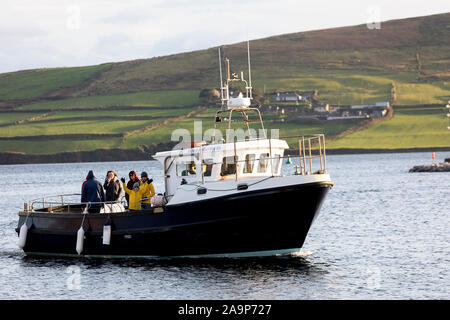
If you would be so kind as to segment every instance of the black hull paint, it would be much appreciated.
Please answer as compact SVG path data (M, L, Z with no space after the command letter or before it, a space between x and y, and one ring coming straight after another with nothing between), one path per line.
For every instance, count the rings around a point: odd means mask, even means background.
M317 216L330 185L325 183L317 183L256 191L244 191L224 197L176 205L166 205L163 213L139 212L107 215L103 214L87 214L84 224L85 237L82 255L101 256L188 256L229 254L301 248L313 221ZM33 213L28 219L27 223L30 227L24 249L25 253L76 255L76 236L82 220L82 214L71 214ZM109 216L111 220L112 232L111 245L102 245L103 226L107 221ZM19 220L19 227L24 223L26 217L22 215Z

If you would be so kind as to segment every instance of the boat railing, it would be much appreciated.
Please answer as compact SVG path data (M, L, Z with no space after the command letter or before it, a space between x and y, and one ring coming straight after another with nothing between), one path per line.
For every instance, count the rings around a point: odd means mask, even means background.
M325 134L312 134L314 135L302 136L298 139L298 155L294 154L282 157L290 160L291 157L297 158L298 156L299 162L298 168L301 170L296 169L295 173L303 175L316 174L322 174L326 173L326 153ZM281 137L284 139L295 138L299 138L296 136L292 137Z
M120 203L124 206L126 202L123 198L119 201L90 202L82 202L74 200L73 198L82 196L81 194L76 193L72 194L49 195L34 199L33 199L24 204L24 209L26 212L38 210L48 209L51 213L53 208L58 208L67 206L67 210L70 211L70 207L75 208L83 208L93 206L103 206L107 205L111 206L114 204Z
M238 140L234 141L234 159L226 164L236 164L235 175L236 180L238 180L239 172L238 167L240 163L248 163L249 159L244 159L238 160L237 153L236 143L244 141L253 141L264 140L268 142L269 157L264 158L264 160L271 164L270 169L273 176L275 173L273 168L277 166L276 161L283 161L285 158L287 164L293 164L295 168L294 175L326 174L326 155L325 134L310 134L312 135L294 136L286 136L276 138L278 139L298 139L298 149L288 149L284 156L273 156L273 152L272 139L262 138L243 140ZM225 163L222 161L220 162L208 162L209 165L221 165ZM298 158L298 164L294 164L291 160ZM204 170L202 170L202 180L204 183ZM263 159L254 159L251 162L261 161Z
M71 212L70 211L70 207L80 209L88 208L92 206L96 206L100 207L109 206L109 209L112 210L112 205L120 203L125 208L127 203L123 195L119 201L90 202L81 202L70 199L76 197L81 197L81 194L73 193L75 194L50 195L31 200L24 204L24 211L28 212L37 210L48 209L49 212L53 212L53 208L55 209L63 207L67 207L67 211ZM137 201L141 203L152 199L145 197Z

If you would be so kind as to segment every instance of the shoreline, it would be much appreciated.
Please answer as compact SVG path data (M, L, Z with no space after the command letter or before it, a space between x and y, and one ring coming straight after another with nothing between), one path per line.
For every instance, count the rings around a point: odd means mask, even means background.
M28 154L13 152L0 152L0 165L31 164L69 163L98 162L134 161L153 160L151 156L157 152L169 150L173 148L176 143L161 143L148 146L142 146L136 149L98 149L90 151L84 151L64 152L53 154ZM433 152L437 152L450 151L450 146L448 147L438 147L383 149L372 148L374 149L347 148L331 149L326 150L326 155L340 155L363 154L396 153ZM298 153L295 150L285 154L294 155Z

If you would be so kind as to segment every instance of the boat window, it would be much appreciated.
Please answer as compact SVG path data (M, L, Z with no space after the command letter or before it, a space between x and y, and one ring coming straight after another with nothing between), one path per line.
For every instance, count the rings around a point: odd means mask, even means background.
M203 174L206 178L207 177L211 176L213 167L213 160L211 159L205 159L203 162Z
M268 164L269 153L263 153L259 155L261 156L260 157L258 171L259 173L263 173L266 172Z
M224 157L222 161L221 172L221 176L231 175L232 174L236 174L236 168L237 156L232 156L228 157Z
M278 155L274 155L272 160L272 164L273 172L276 173L278 172L281 160L280 162L280 155L276 154Z
M245 160L245 165L243 171L243 173L252 173L253 171L254 164L255 158L255 154L247 154Z
M196 175L196 165L194 161L190 161L192 162L180 163L178 163L176 167L177 169L177 175L179 176L183 176Z

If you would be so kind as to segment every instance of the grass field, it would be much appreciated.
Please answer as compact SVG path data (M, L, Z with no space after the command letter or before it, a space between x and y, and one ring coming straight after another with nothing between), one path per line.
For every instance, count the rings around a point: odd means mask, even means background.
M195 108L169 108L167 109L160 109L150 110L146 109L140 110L91 110L69 111L56 111L43 119L42 121L62 120L66 119L84 117L87 121L89 118L102 119L100 118L115 117L120 118L124 120L131 117L135 118L144 117L163 117L161 118L175 117L186 113Z
M46 123L42 124L35 122L15 126L12 131L10 127L4 127L0 128L0 136L3 137L26 136L49 135L76 134L97 134L120 133L135 130L140 128L157 122L159 120L131 121L120 121L98 120L93 120L91 121L79 121L57 122L53 123L50 125Z
M106 139L54 139L42 141L0 141L0 152L21 152L27 154L52 154L70 151L88 151L103 148L117 148L121 143L121 138L110 138Z
M127 147L122 138L108 137L95 137L91 139L86 139L85 134L124 134L150 127L163 121L185 115L194 110L194 108L182 108L178 109L134 110L99 110L77 111L58 111L35 121L19 124L5 125L16 120L27 119L38 114L32 113L3 113L5 126L0 126L0 137L31 137L28 141L23 139L11 140L0 140L0 151L21 152L32 154L52 154L65 151L84 151L105 148ZM135 146L152 143L153 139L145 139L145 134L141 137L135 138L133 134L126 138L137 142ZM138 120L140 116L159 117L155 119ZM71 135L70 138L57 139L59 135ZM117 117L113 119L102 119L105 117ZM39 140L32 139L39 135Z
M20 110L47 109L54 110L58 110L74 108L92 108L99 107L122 106L160 106L164 107L179 106L188 106L198 103L199 90L182 90L178 91L168 90L162 90L160 91L149 91L132 93L92 96L86 97L70 98L62 100L40 102L23 105L16 109Z
M92 77L97 73L109 67L112 64L101 64L101 65L81 67L62 68L40 69L27 70L9 73L0 74L0 100L33 98L41 96L53 90L74 86L79 84Z
M437 108L430 107L426 108L414 108L396 109L392 119L388 121L382 122L364 130L355 132L335 141L331 141L327 144L329 149L338 148L360 148L364 149L377 148L385 149L406 148L421 148L444 147L450 147L450 130L447 129L448 125L448 119L446 115L445 108Z
M36 116L40 114L31 112L29 113L0 113L0 125L3 125L13 123L16 121L27 119L28 119Z
M194 117L171 123L142 134L135 135L129 138L125 138L121 147L128 149L137 147L142 144L148 144L168 141L172 141L172 135L178 129L186 130L190 132L191 139L197 139L194 135L196 125L201 129L203 134L208 130L214 128L214 115L216 110L212 109L208 109L207 111ZM316 124L299 124L287 122L283 123L278 122L274 123L269 120L272 116L263 117L264 125L269 137L276 133L271 130L277 130L280 137L296 136L323 133L327 136L334 136L354 126L354 122L342 123L336 123L330 124L323 122ZM226 134L227 124L225 123L217 126L224 138ZM294 138L287 138L287 142L295 148L299 140ZM240 122L240 125L232 125L232 128L242 128L246 130L244 123ZM259 123L253 123L250 127L259 130ZM179 137L175 135L175 139Z
M327 149L346 148L375 148L390 149L401 148L446 147L450 146L450 133L448 129L448 119L445 114L444 108L427 107L423 108L400 108L395 111L392 119L378 123L369 128L351 133L337 140L330 139L355 126L355 122L336 123L323 121L309 124L289 122L288 116L285 123L271 121L278 116L270 115L263 116L265 127L270 135L272 129L279 129L279 136L294 136L321 133L327 135ZM116 148L131 149L150 144L170 141L172 133L177 129L185 129L194 134L194 121L200 121L203 132L213 127L213 119L216 109L208 109L194 117L168 123L163 126L157 126L153 129L122 138L87 139L83 138L59 139L53 137L43 141L9 140L0 141L0 151L10 151L41 154L52 154L65 151L86 150L92 150L102 148ZM64 118L51 124L47 123L32 122L24 124L0 127L0 136L7 137L43 135L74 134L111 134L137 130L144 127L154 125L171 117L145 121L137 120L113 120L72 121L64 122ZM100 115L108 112L102 111L91 111L87 112L60 112L50 117L71 115L72 116L94 114ZM180 109L178 113L173 113L172 117L184 115L193 110ZM297 139L289 137L288 142L291 147L296 147ZM224 133L224 125L217 127ZM118 115L122 114L123 110L116 110Z

